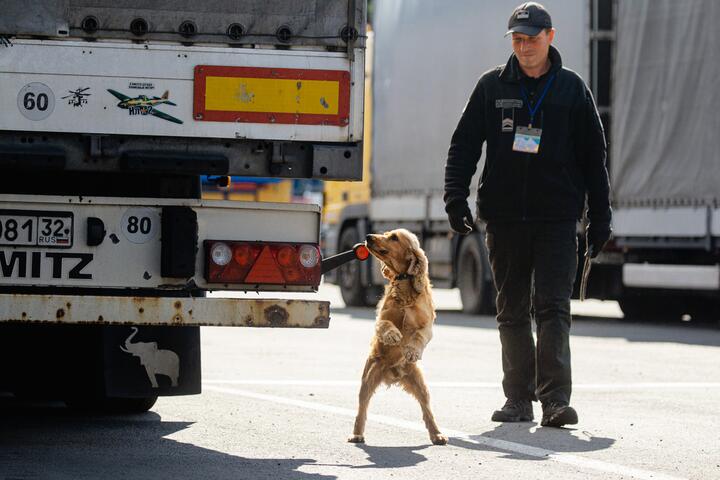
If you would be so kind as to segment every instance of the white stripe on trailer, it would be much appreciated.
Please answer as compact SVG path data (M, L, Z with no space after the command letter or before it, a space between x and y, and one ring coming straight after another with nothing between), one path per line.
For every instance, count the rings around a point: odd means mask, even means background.
M657 264L628 264L623 265L623 282L625 286L637 288L659 288L689 290L706 290L711 291L720 289L720 266L673 265Z
M632 236L649 237L704 237L708 231L708 209L704 207L641 208L625 208L619 207L613 211L613 232L616 237Z
M327 328L329 324L329 302L286 299L181 298L163 297L120 297L100 296L1 294L0 299L0 322L118 325L195 326L240 326L263 327Z

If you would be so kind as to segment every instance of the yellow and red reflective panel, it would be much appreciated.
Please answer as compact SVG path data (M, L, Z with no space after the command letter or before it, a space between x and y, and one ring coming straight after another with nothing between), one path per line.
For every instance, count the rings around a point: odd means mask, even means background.
M234 67L199 65L195 67L194 86L194 120L202 121L346 126L349 122L350 100L350 75L348 71L336 70L296 69L256 67Z

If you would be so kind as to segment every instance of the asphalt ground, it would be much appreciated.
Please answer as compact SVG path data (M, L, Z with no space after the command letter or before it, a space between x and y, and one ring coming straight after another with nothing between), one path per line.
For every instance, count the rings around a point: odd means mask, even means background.
M31 403L0 397L0 479L82 479L86 478L151 479L203 478L214 479L353 479L416 478L649 479L720 479L720 327L690 323L635 323L624 321L615 302L573 302L574 321L572 336L574 391L572 400L581 422L571 428L556 429L539 427L540 407L535 405L536 422L502 425L490 421L491 412L502 404L499 340L493 317L460 314L456 291L436 291L439 310L433 337L421 363L431 390L433 410L442 431L451 437L449 446L431 445L416 401L398 388L381 388L372 400L364 445L346 443L353 426L360 377L373 327L373 309L345 309L334 286L323 286L318 296L332 301L332 319L328 330L296 330L204 327L202 331L204 393L196 396L161 398L149 413L138 415L82 415L54 403Z

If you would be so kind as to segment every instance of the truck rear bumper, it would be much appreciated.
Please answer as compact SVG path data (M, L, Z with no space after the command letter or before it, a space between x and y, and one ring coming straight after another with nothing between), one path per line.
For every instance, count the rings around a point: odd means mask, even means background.
M657 264L628 264L623 265L623 283L626 287L692 290L720 290L720 266L671 265Z
M329 301L317 301L273 299L135 297L4 294L0 298L0 322L27 322L65 324L129 325L180 326L237 326L303 328L329 328Z

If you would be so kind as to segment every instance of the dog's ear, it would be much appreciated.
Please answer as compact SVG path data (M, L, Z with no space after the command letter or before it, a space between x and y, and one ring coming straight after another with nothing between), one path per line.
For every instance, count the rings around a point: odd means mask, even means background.
M384 263L381 263L381 272L384 278L391 280L395 277L395 272L389 267Z
M407 273L413 276L413 288L419 293L423 292L426 286L428 270L428 259L420 247L411 249L408 269Z

